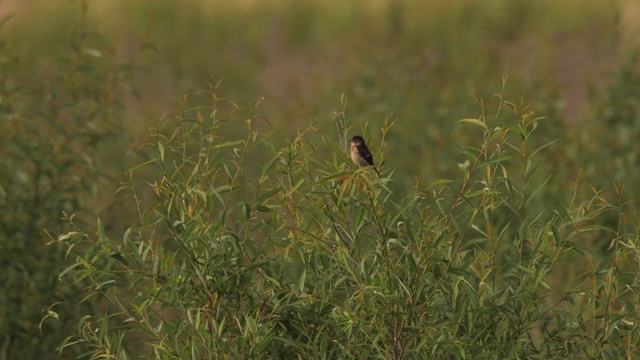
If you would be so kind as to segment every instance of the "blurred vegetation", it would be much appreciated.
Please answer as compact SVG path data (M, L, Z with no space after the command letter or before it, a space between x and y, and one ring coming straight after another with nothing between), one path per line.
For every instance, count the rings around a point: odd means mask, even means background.
M0 60L1 85L0 93L0 201L3 211L0 221L2 272L0 276L3 284L0 300L0 357L8 359L49 357L83 313L102 307L98 303L81 302L84 282L64 286L57 276L70 262L64 259L66 252L60 247L46 246L46 230L56 234L65 230L60 220L64 211L72 215L80 224L95 223L95 217L113 204L112 196L122 176L122 170L128 166L126 147L130 144L130 136L123 133L120 116L123 111L120 94L131 79L132 71L128 63L100 54L109 42L88 28L86 17L78 17L59 43L65 50L57 49L57 53L40 60L40 67L36 74L29 48L22 45L20 36L3 39ZM55 302L64 310L65 321L41 323L43 317ZM82 353L82 347L73 350L70 355ZM119 209L119 216L125 215L127 210Z
M148 133L175 141L176 119L197 122L209 116L211 91L217 111L215 144L249 142L245 120L253 119L251 129L271 150L248 152L242 174L262 179L264 168L287 143L296 148L299 131L311 126L317 137L300 150L305 171L322 170L327 178L345 171L338 165L348 163L336 150L345 148L346 135L364 134L383 173L385 195L368 204L373 213L394 211L411 219L411 198L419 193L431 194L441 183L445 203L464 191L458 181L468 175L473 186L484 180L469 168L485 150L515 146L513 135L499 139L485 129L461 126L460 118L485 120L502 107L498 124L518 133L517 121L535 119L535 136L526 139L525 157L540 148L531 163L524 162L503 177L539 190L527 204L527 214L540 214L540 218L502 209L487 221L507 230L502 236L525 241L526 227L516 231L506 225L529 218L542 240L553 224L558 228L598 202L594 216L580 220L590 227L573 240L582 255L544 274L555 295L578 290L596 264L617 265L620 243L633 249L640 173L637 169L640 96L637 29L634 20L640 9L633 1L524 0L460 1L281 1L261 2L148 1L74 2L3 2L6 20L0 29L0 189L3 283L0 295L0 357L5 358L38 358L54 356L57 346L91 316L127 310L114 303L114 294L98 287L92 272L69 271L75 259L84 259L98 268L116 266L125 257L129 271L138 264L106 239L122 239L128 228L155 253L155 243L171 236L172 226L149 233L168 212L153 218L155 207L168 205L159 193L163 177L177 176L165 168L145 166L132 173L127 169L158 158L161 141L148 143ZM222 203L241 212L230 217L238 222L253 195L261 194L252 183ZM424 224L451 235L453 220L433 203L434 218ZM339 250L299 247L296 271L317 263L300 260L311 253L325 257ZM172 261L155 254L167 266L189 263L178 244L173 243L165 250L186 258ZM301 292L316 292L291 269L278 282L294 277ZM71 243L49 242L60 234L69 234L69 220L75 228ZM67 346L60 356L72 358L88 350L80 346ZM193 191L184 177L172 191L175 196ZM388 239L389 223L372 232L366 237ZM97 248L92 245L98 214L103 225ZM240 283L251 284L254 269L246 265ZM195 228L205 234L213 220L199 219ZM358 254L365 265L377 249ZM468 197L471 214L487 204L475 203ZM83 302L87 289L103 294ZM630 272L619 276L634 288L630 265ZM330 271L349 272L354 270L325 264ZM222 248L219 256L235 256L231 248ZM440 286L455 280L445 271ZM299 197L311 192L329 189L302 188ZM228 223L224 220L218 224L221 238ZM351 187L349 201L361 201ZM515 263L508 250L502 262ZM584 355L604 348L590 345ZM603 311L621 310L608 302ZM95 345L85 332L83 345ZM614 275L604 283L620 285ZM125 234L124 250L132 250ZM288 330L300 325L289 319ZM57 277L66 268L65 283ZM411 268L397 270L410 277ZM54 303L50 317L40 322ZM381 350L386 358L395 350ZM214 163L223 153L213 152ZM477 281L459 273L468 283Z

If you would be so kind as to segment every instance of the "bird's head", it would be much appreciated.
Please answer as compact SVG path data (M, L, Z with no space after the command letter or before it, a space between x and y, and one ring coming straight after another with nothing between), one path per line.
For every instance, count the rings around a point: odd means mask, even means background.
M362 136L356 135L351 138L351 143L357 146L364 145L365 143L365 142Z

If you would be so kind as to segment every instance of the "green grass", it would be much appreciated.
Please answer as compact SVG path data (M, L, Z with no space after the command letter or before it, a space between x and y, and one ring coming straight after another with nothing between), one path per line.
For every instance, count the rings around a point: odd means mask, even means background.
M637 266L637 144L640 71L629 18L635 4L624 1L434 1L354 2L248 2L241 5L163 2L64 3L54 7L21 5L3 26L0 60L0 203L7 211L0 219L7 290L1 294L0 352L14 359L21 348L23 358L45 357L70 335L62 356L118 354L117 358L156 351L158 357L228 356L251 349L273 356L371 355L384 358L415 357L528 357L575 358L636 356ZM367 173L353 173L345 154L347 137L364 135L385 177L375 180ZM51 316L40 322L52 303ZM56 278L65 269L64 283Z

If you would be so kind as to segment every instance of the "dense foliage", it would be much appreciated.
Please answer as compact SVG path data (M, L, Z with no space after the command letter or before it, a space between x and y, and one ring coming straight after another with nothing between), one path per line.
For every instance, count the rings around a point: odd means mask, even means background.
M97 237L76 230L62 236L60 242L85 248L69 273L92 284L89 293L102 295L116 308L102 317L89 315L80 322L80 334L67 340L90 343L93 357L129 358L137 354L153 353L156 358L351 358L363 355L368 358L632 358L640 355L638 345L639 238L622 207L622 186L616 187L619 197L609 201L596 194L585 199L577 195L578 181L566 189L574 195L570 203L554 207L544 199L551 176L539 172L541 154L554 143L535 148L530 145L540 123L529 107L520 107L497 94L492 107L481 100L482 116L461 121L474 129L479 143L464 148L457 179L417 185L414 192L403 196L388 190L394 174L388 170L378 179L372 171L350 171L344 151L347 136L358 127L341 110L334 119L339 132L323 133L312 123L289 141L279 142L254 130L255 109L220 112L217 94L212 93L213 105L176 113L152 135L155 157L140 166L158 168L157 176L141 185L134 169L128 189L140 218L118 239L109 238L99 222ZM594 235L611 243L605 257L594 261L579 244ZM246 135L239 139L222 136L224 126L245 127ZM601 214L612 213L620 220L611 227L598 225ZM143 201L138 188L152 187L156 198ZM383 134L394 130L389 122Z

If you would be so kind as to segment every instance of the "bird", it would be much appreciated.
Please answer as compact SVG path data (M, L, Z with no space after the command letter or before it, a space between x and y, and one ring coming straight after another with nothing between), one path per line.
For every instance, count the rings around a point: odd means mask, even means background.
M378 175L381 176L378 170L374 165L373 157L371 153L367 147L364 140L362 136L356 135L351 138L351 158L354 163L360 168L368 166L374 166L373 168Z

